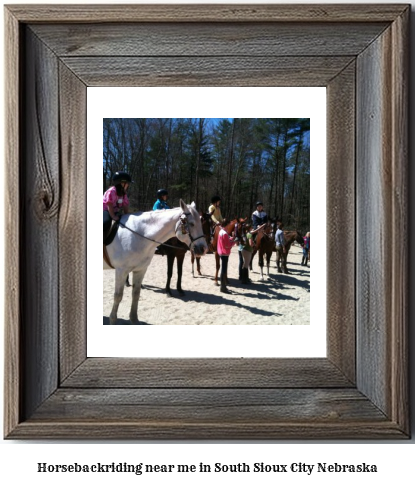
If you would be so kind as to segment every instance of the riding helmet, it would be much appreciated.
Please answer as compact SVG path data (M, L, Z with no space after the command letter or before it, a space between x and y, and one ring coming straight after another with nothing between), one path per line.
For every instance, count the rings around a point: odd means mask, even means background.
M166 195L168 195L168 191L165 189L159 189L157 192L157 198L159 199Z
M134 183L132 180L131 176L127 173L125 172L118 171L112 176L112 180L114 184L125 183Z
M216 195L217 196L213 196L211 200L211 203L214 204L217 202L221 200L220 196Z
M261 201L257 201L256 203L256 207L260 206L259 205L263 206L263 202Z

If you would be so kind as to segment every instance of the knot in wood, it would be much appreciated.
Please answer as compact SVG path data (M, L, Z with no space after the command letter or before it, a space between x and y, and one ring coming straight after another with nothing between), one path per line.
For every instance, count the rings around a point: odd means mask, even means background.
M35 200L35 212L37 216L41 219L48 219L52 218L57 215L58 209L58 204L53 191L45 189L39 190L38 196Z

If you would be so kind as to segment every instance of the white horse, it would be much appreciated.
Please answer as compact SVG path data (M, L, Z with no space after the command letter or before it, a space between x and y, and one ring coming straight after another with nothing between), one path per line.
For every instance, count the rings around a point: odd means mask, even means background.
M142 282L147 269L154 255L155 249L158 245L175 236L181 241L187 244L196 256L203 256L207 251L208 247L202 229L200 218L194 203L187 205L180 199L180 207L161 211L153 211L135 214L128 214L121 217L119 229L112 243L106 247L110 262L115 270L115 287L113 307L110 316L110 325L116 324L118 308L123 296L125 282L129 273L133 271L133 279L132 302L130 313L130 320L132 324L139 324L137 311ZM111 269L104 261L104 269Z

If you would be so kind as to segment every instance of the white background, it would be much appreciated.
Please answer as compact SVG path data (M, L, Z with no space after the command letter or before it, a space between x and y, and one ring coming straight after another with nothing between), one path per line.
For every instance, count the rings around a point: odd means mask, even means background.
M274 487L287 481L294 486L338 487L376 483L413 486L414 482L413 461L415 457L415 440L405 442L354 442L312 443L304 442L222 443L199 443L181 442L159 443L133 442L129 443L59 442L36 442L0 441L0 482L5 486L41 485L45 487L85 485L94 483L109 487L121 482L125 486L160 486L166 484L189 486L233 485L252 486L254 482L263 487ZM347 464L365 462L378 464L379 474L314 474L310 476L303 474L262 475L258 474L200 474L149 475L138 477L132 474L96 475L53 475L36 473L37 462L58 463L126 462L131 463L163 464L236 463L245 462L251 464L257 462L276 464L335 462ZM411 92L413 93L415 78L414 43L412 39L411 70ZM415 340L412 332L410 348L412 355L410 370L414 371ZM415 273L411 262L410 282L411 286L410 303L414 302L413 280ZM412 418L415 419L414 375L412 375ZM414 242L414 218L411 214L410 242ZM414 103L412 97L410 110L411 126L414 127ZM411 188L415 187L414 174L411 170L410 179ZM413 330L414 314L410 309L410 323ZM3 305L4 287L0 291L0 304ZM4 130L0 134L2 145L4 145ZM389 3L384 2L365 0L365 3ZM319 3L345 3L328 0ZM414 206L414 198L411 194L410 208ZM411 155L414 155L414 145L411 141ZM414 17L412 13L412 31L414 32ZM3 379L3 365L0 361L1 375ZM313 3L302 0L294 3ZM92 3L109 3L104 0ZM230 3L255 3L239 1ZM0 344L0 355L4 345ZM13 0L6 3L20 3ZM162 3L174 3L166 0ZM411 1L414 10L415 4Z
M243 324L222 326L196 327L189 325L172 326L167 324L116 327L102 324L102 281L88 279L87 295L88 337L87 355L91 357L326 357L326 286L325 211L325 190L326 168L325 164L326 140L326 89L322 87L302 88L286 87L282 88L270 87L221 87L105 88L87 88L88 180L87 203L88 220L87 233L87 275L93 277L102 276L102 257L96 252L97 236L101 236L101 222L94 217L101 213L102 184L100 179L102 160L103 118L154 117L176 117L180 118L202 116L207 118L246 117L310 118L311 184L311 229L318 229L321 245L316 247L314 262L323 263L311 270L311 290L310 323L281 326L259 324L250 320Z

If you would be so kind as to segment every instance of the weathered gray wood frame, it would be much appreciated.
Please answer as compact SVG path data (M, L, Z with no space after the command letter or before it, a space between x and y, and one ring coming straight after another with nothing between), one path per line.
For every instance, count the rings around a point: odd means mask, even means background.
M407 111L408 5L186 5L6 6L6 189L7 262L6 323L5 437L9 439L47 438L190 439L406 439L409 435L407 328L407 178L408 116ZM328 277L327 312L327 359L111 359L86 357L86 277L85 273L86 225L85 205L86 135L85 131L87 86L136 86L215 85L248 86L327 86Z

